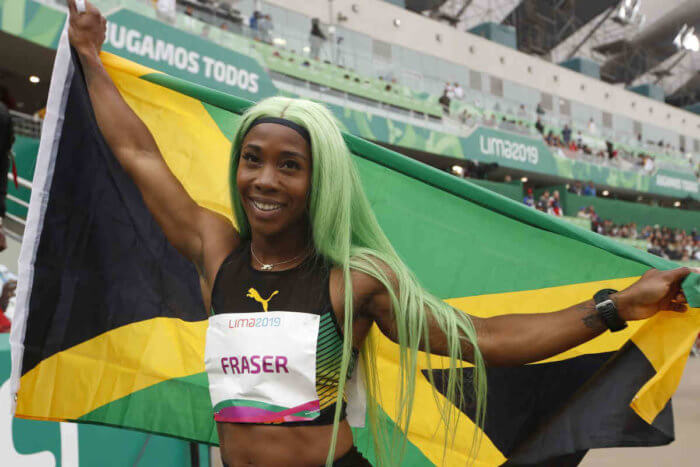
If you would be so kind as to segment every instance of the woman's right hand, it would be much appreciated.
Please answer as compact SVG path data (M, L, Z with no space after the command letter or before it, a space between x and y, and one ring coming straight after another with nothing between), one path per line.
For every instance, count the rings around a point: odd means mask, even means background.
M106 29L106 20L95 6L86 1L85 4L86 7L84 12L78 12L76 5L75 0L68 0L69 14L69 24L68 35L70 43L82 57L96 58L99 54L103 43L105 39Z
M0 295L0 308L2 311L6 311L9 302L11 298L15 296L15 293L17 285L17 280L8 280L2 287L2 292Z

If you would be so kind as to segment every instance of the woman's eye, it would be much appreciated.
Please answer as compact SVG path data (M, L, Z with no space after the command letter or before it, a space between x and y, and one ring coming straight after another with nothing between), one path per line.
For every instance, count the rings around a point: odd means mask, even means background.
M242 156L242 158L246 161L251 163L255 163L259 162L259 158L255 155L250 153L244 153Z
M293 160L287 160L282 163L282 167L284 168L293 169L300 169L301 167L299 163Z

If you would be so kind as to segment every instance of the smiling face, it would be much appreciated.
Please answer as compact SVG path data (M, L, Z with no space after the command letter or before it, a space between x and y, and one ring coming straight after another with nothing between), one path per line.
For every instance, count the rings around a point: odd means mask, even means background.
M268 237L284 233L289 234L297 231L303 235L308 230L307 202L310 186L312 165L310 146L302 136L294 130L283 125L272 123L262 123L253 127L247 134L242 143L237 173L237 182L240 199L249 222L252 234Z

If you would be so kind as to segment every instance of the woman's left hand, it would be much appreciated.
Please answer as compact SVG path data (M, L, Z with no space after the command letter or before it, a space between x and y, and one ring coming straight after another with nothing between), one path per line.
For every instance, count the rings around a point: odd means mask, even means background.
M690 272L700 272L698 268L681 267L676 269L663 271L655 269L649 270L636 282L626 289L611 296L617 307L620 317L626 321L646 319L655 315L658 311L665 310L683 312L687 310L687 304L686 299L681 289L681 283Z

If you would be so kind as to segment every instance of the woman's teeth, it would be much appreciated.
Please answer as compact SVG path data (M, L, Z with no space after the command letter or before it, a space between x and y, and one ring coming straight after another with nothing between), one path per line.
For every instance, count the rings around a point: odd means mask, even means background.
M272 211L280 208L282 204L274 203L266 203L253 200L252 201L253 205L258 209L262 211Z

